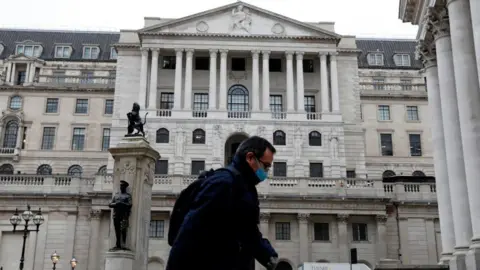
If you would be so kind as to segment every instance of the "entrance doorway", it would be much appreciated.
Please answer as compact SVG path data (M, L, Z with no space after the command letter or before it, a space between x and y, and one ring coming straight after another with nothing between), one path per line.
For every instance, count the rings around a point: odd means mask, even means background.
M248 138L248 135L247 135L243 133L234 133L226 140L225 145L225 156L224 158L225 162L225 166L226 166L231 163L236 152L238 148L243 141Z

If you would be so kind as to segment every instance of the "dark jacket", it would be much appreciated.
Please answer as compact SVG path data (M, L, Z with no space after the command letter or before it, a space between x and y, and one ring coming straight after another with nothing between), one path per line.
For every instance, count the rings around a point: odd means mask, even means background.
M246 162L236 157L232 164L241 174L241 178L234 181L233 175L227 171L218 171L204 183L182 225L179 230L176 240L171 249L166 270L189 270L193 269L224 270L247 270L254 257L264 266L269 262L270 258L278 256L268 240L264 239L258 228L259 220L259 204L256 186L258 179L253 171Z

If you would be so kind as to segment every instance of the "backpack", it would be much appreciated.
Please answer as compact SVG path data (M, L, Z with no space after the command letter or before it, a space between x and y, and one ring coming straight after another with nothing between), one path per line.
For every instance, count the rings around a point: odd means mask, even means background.
M214 175L216 171L221 171L225 170L231 173L235 180L239 178L240 174L237 169L231 166L230 166L216 170L211 169L200 174L197 179L193 182L186 188L182 190L174 205L170 219L168 237L168 244L172 247L177 236L178 232L180 228L183 223L185 217L191 208L191 206L201 189L202 184L210 177Z

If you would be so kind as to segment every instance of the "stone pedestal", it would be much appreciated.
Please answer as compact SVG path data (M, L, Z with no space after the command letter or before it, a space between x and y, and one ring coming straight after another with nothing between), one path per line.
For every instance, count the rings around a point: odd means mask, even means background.
M108 252L106 256L105 270L146 270L147 266L149 239L148 235L150 222L151 208L151 200L152 188L154 177L154 172L156 161L160 158L160 154L150 146L148 142L142 137L125 137L117 146L109 149L114 160L113 179L113 194L117 193L120 185L120 181L126 181L129 185L127 192L132 196L132 206L129 221L125 246L127 250L120 250ZM112 218L109 248L114 247L116 238Z
M453 254L453 257L450 262L449 267L450 270L465 270L467 269L466 264L466 259L467 249L461 248L456 248L456 249ZM473 270L474 268L470 269Z
M472 240L473 243L472 244L466 256L466 263L467 269L472 270L480 269L480 242L474 241Z

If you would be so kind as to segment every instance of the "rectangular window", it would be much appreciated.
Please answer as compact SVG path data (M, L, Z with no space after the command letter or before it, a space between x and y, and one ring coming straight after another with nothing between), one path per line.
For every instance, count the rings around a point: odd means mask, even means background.
M27 140L27 133L28 129L29 128L25 127L23 129L23 135L22 139L21 148L22 150L25 149Z
M304 96L304 103L305 111L311 114L307 114L307 119L315 119L316 117L314 113L316 112L315 97L315 96L311 95L313 96Z
M110 128L105 128L103 129L102 144L102 151L107 151L109 149L110 141Z
M347 178L356 178L356 171L354 170L347 170L346 173Z
M384 64L384 57L383 53L369 53L367 56L367 60L369 65L376 66L383 66Z
M209 97L208 93L195 93L194 96L193 110L196 111L206 111L208 110L209 102Z
M162 64L162 69L170 69L172 70L176 68L176 57L174 56L163 56L162 59L163 59Z
M26 56L35 57L40 57L42 51L42 47L39 45L17 45L16 50L16 54L24 53Z
M109 115L113 114L113 112L114 100L112 99L108 99L106 100L105 101L105 107L104 114Z
M244 58L231 58L231 70L234 71L245 71L246 69L246 59Z
M282 113L283 109L283 99L282 95L270 95L270 109L273 114L274 115L272 115L274 119L282 119L284 118Z
M166 175L168 174L168 160L157 160L155 167L155 174Z
M314 223L314 240L317 241L330 241L329 236L329 224L327 223Z
M160 109L169 110L173 109L174 103L174 93L170 93L164 92L162 94L161 92L160 103Z
M386 121L391 120L390 115L390 106L388 105L379 105L378 108L378 119L381 121Z
M277 177L286 177L287 175L287 166L286 162L274 162L273 167L273 175Z
M396 66L402 66L406 67L410 66L410 55L408 54L397 54L395 55L394 56L394 62Z
M118 57L118 55L116 50L113 46L110 51L110 59L112 60L116 60Z
M163 220L151 220L150 223L149 234L149 238L160 238L158 239L164 238L165 225L165 221Z
M310 163L310 177L315 177L319 178L323 177L323 163Z
M59 99L57 98L47 98L46 105L45 113L57 113L58 111L58 107Z
M56 128L54 127L44 127L43 129L42 144L41 149L44 150L52 150L54 146L55 136L55 132Z
M25 83L26 79L26 71L19 71L18 70L17 75L16 85L23 85L21 84Z
M407 106L407 120L410 121L417 121L419 120L419 116L418 107L416 106Z
M95 46L84 46L83 51L83 59L98 59L99 53L99 48Z
M55 58L69 58L71 53L71 47L69 46L56 46L55 49Z
M85 136L85 128L75 128L73 129L72 144L72 150L79 151L80 151L84 150Z
M422 152L421 135L419 134L409 134L410 150L411 157L412 156L422 156Z
M401 79L400 82L401 86L401 90L406 91L411 91L413 86L412 85L412 80L410 79Z
M275 225L275 230L276 240L287 240L287 241L291 239L290 223L288 222L276 222Z
M205 170L205 161L192 161L191 164L191 175L198 175Z
M75 113L78 114L87 114L88 112L88 99L78 99L76 100L76 104Z
M312 59L304 59L303 62L303 69L304 73L314 73L314 60Z
M269 59L269 71L272 72L282 72L282 59Z
M392 138L392 134L380 134L382 156L393 156L393 147Z
M374 90L385 90L385 79L383 78L374 78L373 80L373 84Z
M364 241L368 241L368 237L367 224L363 223L353 223L352 225L352 229L353 241L355 242Z
M195 57L195 69L198 70L209 70L209 61L210 61L209 57Z

